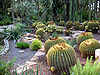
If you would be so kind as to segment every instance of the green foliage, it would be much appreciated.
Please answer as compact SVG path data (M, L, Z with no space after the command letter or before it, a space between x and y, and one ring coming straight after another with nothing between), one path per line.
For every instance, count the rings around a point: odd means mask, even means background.
M11 24L12 23L11 19L7 18L8 19L4 19L0 21L0 26L7 25Z
M65 40L62 38L57 36L52 38L51 38L47 40L44 44L44 49L46 53L47 53L50 48L51 47L56 44L61 43L65 43Z
M0 56L0 75L9 75L7 74L11 71L10 70L13 66L16 59L15 57L13 60L9 60L7 63L6 59L2 60Z
M30 47L32 50L37 50L41 48L43 43L39 40L38 39L34 39L36 40L33 40L32 45L31 43Z
M75 30L79 30L80 26L80 23L76 21L74 24L74 28Z
M79 49L81 53L81 55L82 57L93 56L95 55L95 50L100 48L100 44L97 40L93 39L88 39L84 41L79 45Z
M2 35L2 37L8 37L12 39L12 40L16 40L20 38L21 36L22 35L27 32L24 27L25 25L21 23L16 24L16 27L12 28L11 26L11 29L7 30L9 29L6 29L2 32L0 32Z
M29 44L25 42L18 42L16 45L16 47L23 49L28 48L29 48Z
M60 35L56 32L53 32L52 35L52 37L56 37Z
M92 64L92 56L89 61L88 57L86 63L83 67L80 63L79 61L79 57L77 60L78 61L77 64L76 63L74 67L73 65L70 69L70 75L99 75L100 73L100 61L97 65L97 60L93 62L95 63Z
M68 72L68 68L72 66L76 63L76 54L74 49L69 45L65 43L60 43L58 44L57 44L51 47L48 52L46 56L47 58L47 62L49 66L51 69L51 71L56 72L54 71L61 72Z
M77 44L76 39L72 38L71 40L66 40L66 43L70 45L74 48L75 48Z
M77 44L80 45L82 41L83 42L85 40L89 39L94 38L92 33L90 32L84 32L82 33L78 36L76 40L77 40Z

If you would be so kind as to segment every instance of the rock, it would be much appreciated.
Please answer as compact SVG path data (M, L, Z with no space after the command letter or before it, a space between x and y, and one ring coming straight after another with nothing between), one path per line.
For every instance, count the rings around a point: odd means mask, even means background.
M36 62L26 61L25 65L30 66L36 65L37 63Z
M62 36L63 38L67 40L71 39L71 37L69 36Z
M34 56L39 57L46 55L45 54L44 52L43 52L38 51Z
M96 49L95 52L95 58L99 58L100 60L100 49Z
M24 53L24 50L19 50L18 53Z
M24 73L26 70L29 70L29 67L25 65L22 65L20 66L16 69L18 74L21 74L23 70Z
M31 62L36 61L39 59L37 56L33 56L30 60Z

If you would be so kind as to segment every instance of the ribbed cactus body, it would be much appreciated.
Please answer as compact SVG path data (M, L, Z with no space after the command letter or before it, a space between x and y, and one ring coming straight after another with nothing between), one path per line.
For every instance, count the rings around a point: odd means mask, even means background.
M94 38L91 32L84 32L80 34L77 38L77 44L80 45L82 41L83 42L85 40L89 39Z
M88 39L84 41L80 44L79 49L82 54L82 58L83 57L94 55L95 51L95 50L100 48L100 44L97 40L93 39Z
M65 43L61 43L57 44L51 47L48 52L46 56L47 58L47 62L49 66L50 67L54 67L56 71L59 71L57 72L61 71L60 72L65 71L70 67L76 63L76 57L75 50L69 45Z
M55 38L51 38L46 41L44 45L45 52L47 53L50 47L51 47L56 44L61 43L65 43L66 42L63 38L59 37L53 37Z

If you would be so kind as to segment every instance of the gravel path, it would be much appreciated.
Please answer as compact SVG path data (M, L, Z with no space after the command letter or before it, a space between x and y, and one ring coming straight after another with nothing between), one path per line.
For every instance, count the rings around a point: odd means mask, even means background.
M9 52L2 58L6 58L7 56L7 60L12 59L15 57L16 57L15 67L18 67L20 65L24 65L26 61L28 61L33 57L36 52L37 51L32 51L28 48L26 49L22 49L16 48L15 49L16 45L11 39L10 44L10 48ZM24 53L19 53L18 51L20 50L24 50Z

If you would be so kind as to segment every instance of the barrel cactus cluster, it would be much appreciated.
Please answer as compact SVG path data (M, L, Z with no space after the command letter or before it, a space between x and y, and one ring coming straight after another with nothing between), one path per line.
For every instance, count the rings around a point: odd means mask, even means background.
M56 32L61 33L63 32L64 28L62 26L58 26L56 29Z
M65 25L67 29L71 28L73 26L73 22L71 21L67 21Z
M48 52L46 56L47 58L47 62L49 66L51 69L51 71L63 72L61 71L67 72L67 69L76 63L76 54L74 49L69 45L65 43L61 43L57 44L51 47Z

